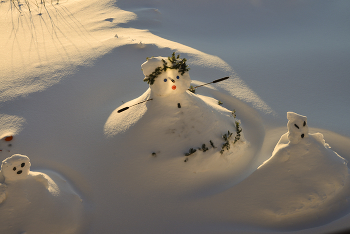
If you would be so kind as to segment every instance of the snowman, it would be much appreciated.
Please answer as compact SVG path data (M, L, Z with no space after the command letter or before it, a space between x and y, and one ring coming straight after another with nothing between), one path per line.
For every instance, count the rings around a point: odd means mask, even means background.
M3 160L1 167L1 173L4 179L3 184L0 184L0 203L2 203L0 207L0 233L21 233L25 231L29 233L77 233L82 222L83 206L81 198L77 195L66 181L56 173L48 171L46 173L30 171L31 163L28 157L24 155L16 154Z
M190 86L191 80L188 72L190 68L186 64L186 59L180 59L180 56L175 57L175 53L173 53L171 57L156 57L148 58L146 62L141 65L143 73L145 76L144 81L150 85L151 93L151 98L163 97L170 96L177 96L186 92ZM178 103L178 108L181 108L181 103Z
M5 188L9 185L17 182L15 181L22 181L28 179L29 177L33 178L38 182L42 184L48 189L49 184L47 179L43 174L39 173L38 174L30 172L31 163L28 157L24 155L16 154L2 161L1 168L1 175L4 182L1 187L0 202L3 202L7 196L7 192Z
M297 218L302 221L313 216L318 216L318 211L333 206L337 209L341 209L336 207L335 202L344 202L344 207L347 207L347 200L350 183L350 176L347 161L331 149L324 139L323 134L319 133L309 133L307 123L307 117L293 112L287 112L288 123L287 124L288 132L282 135L275 147L271 157L262 164L248 179L252 180L262 188L263 193L256 195L256 199L259 203L263 212L268 212L273 220L276 216L279 220L284 220L289 221L293 218ZM265 205L262 201L270 200ZM270 190L264 190L267 186ZM277 199L270 199L271 197L275 197ZM258 191L260 189L253 187Z
M233 112L218 104L218 100L210 97L194 93L189 90L191 79L188 71L190 70L186 63L186 59L182 59L173 53L171 57L155 57L149 58L141 66L144 76L143 80L149 84L148 90L138 98L128 102L118 108L111 114L106 123L104 131L107 137L117 136L121 146L127 145L126 141L140 142L144 146L127 150L134 151L141 150L145 152L175 152L180 155L187 155L195 149L199 151L206 152L208 147L218 149L210 151L214 153L219 153L220 149L223 144L229 145L231 143L223 141L225 133L231 137L235 130L235 122L240 123L232 113ZM216 83L227 79L230 77L225 77L211 82ZM240 142L245 142L244 138L242 133ZM238 149L238 145L235 150L231 149L230 153ZM235 133L231 140L235 139ZM242 149L248 145L242 145ZM206 85L211 83L200 85L201 86Z

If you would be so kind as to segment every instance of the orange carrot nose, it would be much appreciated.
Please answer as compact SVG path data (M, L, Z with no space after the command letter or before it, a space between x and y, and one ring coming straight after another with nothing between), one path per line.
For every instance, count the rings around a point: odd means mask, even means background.
M175 90L176 88L175 84L174 86L173 84L172 89Z
M7 136L7 138L6 136L4 140L7 141L11 141L13 138L13 136Z

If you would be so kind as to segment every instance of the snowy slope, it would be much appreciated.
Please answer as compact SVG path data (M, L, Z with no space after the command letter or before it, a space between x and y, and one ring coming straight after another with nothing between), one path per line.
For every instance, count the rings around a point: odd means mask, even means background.
M262 0L242 1L177 1L123 1L64 1L35 5L33 1L29 12L25 3L20 5L20 12L8 0L0 3L0 74L0 156L1 162L15 153L30 157L32 173L42 173L52 178L59 185L81 198L84 212L72 214L79 224L73 228L83 233L226 233L277 233L285 231L292 233L328 233L350 227L347 202L349 194L346 160L350 160L350 126L347 120L349 115L348 100L349 47L348 12L350 5L347 1L300 1L286 2ZM194 94L188 92L171 98L167 97L137 105L122 113L116 112L121 108L146 100L153 95L140 67L150 56L170 56L174 51L188 60L192 85L196 86L226 76L231 76L227 81L198 88ZM299 145L288 145L286 111L292 111L308 116L310 133L306 143ZM231 110L236 110L237 118L241 123L245 142L235 145L222 155L218 152L223 142L221 136L234 124ZM23 180L12 188L2 176L0 192L7 195L0 205L0 209L6 210L14 201L16 191L30 192L29 185L36 182ZM218 148L210 148L205 152L197 151L184 162L189 148L198 148L205 142L208 147L211 139ZM36 216L25 213L27 223L43 214L38 205L30 208ZM34 227L22 225L24 233L41 233ZM51 218L47 227L51 228L61 222ZM1 227L8 221L2 211ZM75 203L72 197L60 201ZM8 136L14 136L10 143L4 139ZM66 213L64 205L58 213ZM327 146L317 132L322 133ZM18 224L22 220L10 219ZM184 103L179 110L177 103ZM18 213L20 207L13 205ZM216 104L220 99L222 106Z

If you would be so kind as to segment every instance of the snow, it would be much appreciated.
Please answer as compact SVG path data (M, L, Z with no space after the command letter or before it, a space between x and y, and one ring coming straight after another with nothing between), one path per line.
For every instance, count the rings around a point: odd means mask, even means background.
M289 120L287 124L288 132L288 138L291 144L296 144L300 142L303 138L307 138L309 134L309 132L307 124L307 117L305 116L299 115L293 112L287 112L287 119Z
M210 1L130 0L51 1L41 5L38 1L13 2L6 0L0 3L0 158L4 165L10 165L9 170L2 169L0 185L0 232L13 233L275 233L289 232L293 234L330 233L349 228L349 173L348 169L350 134L348 99L349 45L350 34L348 13L350 6L349 1L274 1L264 0ZM157 67L141 70L140 65L158 58L167 59L174 51L185 59L191 70L182 75L170 68L150 85L142 80ZM231 78L221 82L200 87L193 93L187 90L189 85L198 86L226 76ZM224 140L222 136L232 131L230 149L220 153ZM31 167L25 173L8 175L30 159ZM236 120L243 129L241 140L233 144L236 133ZM185 156L192 147L196 153ZM208 150L199 150L204 143Z
M72 189L62 177L55 173L48 171L47 174L40 172L34 172L30 171L31 164L29 158L24 155L16 154L2 161L1 172L4 178L3 184L1 184L1 216L2 224L0 228L1 233L18 233L22 232L43 233L74 233L81 229L83 222L83 207L81 199Z

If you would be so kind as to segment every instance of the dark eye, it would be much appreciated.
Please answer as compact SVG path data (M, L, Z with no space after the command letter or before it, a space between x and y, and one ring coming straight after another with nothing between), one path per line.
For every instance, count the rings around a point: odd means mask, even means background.
M178 76L175 78L179 79L181 77Z
M25 163L22 163L21 165L22 169L25 165Z
M167 82L167 79L164 79L164 82Z
M306 124L306 121L304 121L303 125L305 128Z
M294 124L295 127L299 129L299 126L296 124Z
M16 171L16 167L14 167L13 170Z

